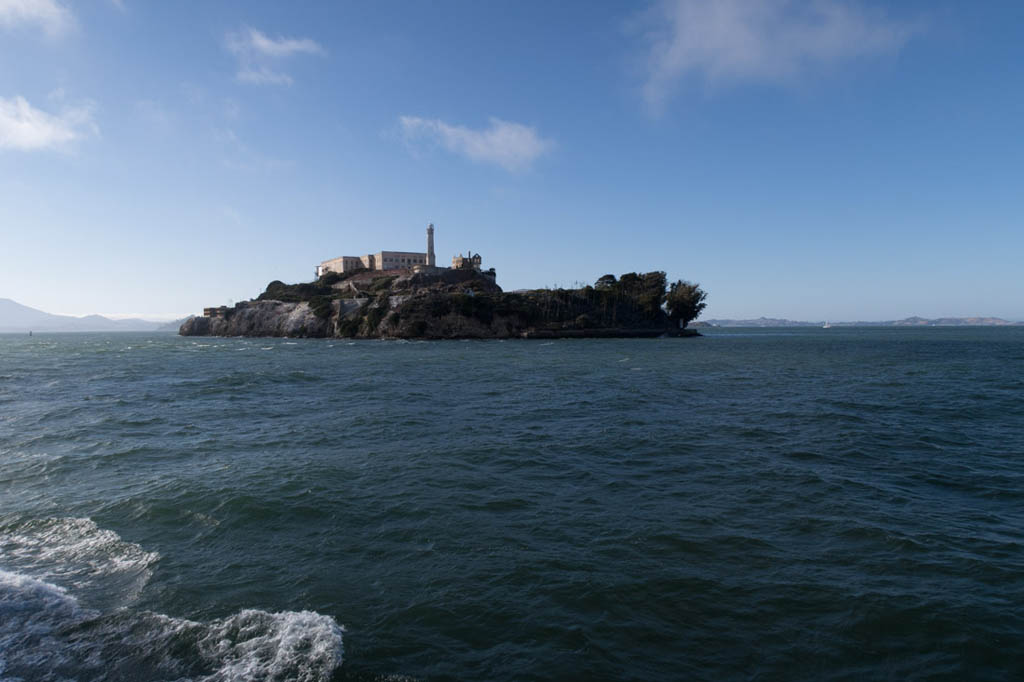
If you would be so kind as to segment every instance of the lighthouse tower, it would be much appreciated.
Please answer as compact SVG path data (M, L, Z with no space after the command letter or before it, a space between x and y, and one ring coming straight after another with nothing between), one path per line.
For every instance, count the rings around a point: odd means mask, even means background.
M427 241L426 264L429 267L433 267L437 264L435 263L434 240L434 227L432 223L427 226Z

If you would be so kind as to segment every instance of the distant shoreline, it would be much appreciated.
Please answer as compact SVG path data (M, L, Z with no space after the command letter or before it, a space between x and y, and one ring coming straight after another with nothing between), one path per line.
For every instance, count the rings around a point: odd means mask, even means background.
M1024 326L1024 321L1013 321L995 317L952 317L934 318L910 317L899 320L877 321L800 321L778 318L762 318L753 319L712 319L695 322L691 326L698 328L721 327L771 328L776 327L822 327L827 323L831 327L986 327Z

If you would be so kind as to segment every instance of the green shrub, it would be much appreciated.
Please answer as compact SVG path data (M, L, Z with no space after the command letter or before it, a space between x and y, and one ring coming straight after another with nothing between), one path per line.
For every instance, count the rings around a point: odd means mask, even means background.
M310 307L315 315L321 319L327 319L333 311L332 299L330 296L318 295L311 298L309 302Z
M383 306L377 306L368 310L365 317L365 318L369 333L373 333L377 328L387 313L387 308Z
M347 274L332 271L329 271L321 275L317 282L320 286L330 286L347 278Z
M333 291L330 286L322 285L318 282L314 283L286 284L276 279L267 285L267 289L256 300L276 300L286 302L298 302L309 301L316 296L330 296Z
M342 318L337 321L336 329L339 336L351 338L357 335L361 326L362 318L358 316L351 316L353 317Z

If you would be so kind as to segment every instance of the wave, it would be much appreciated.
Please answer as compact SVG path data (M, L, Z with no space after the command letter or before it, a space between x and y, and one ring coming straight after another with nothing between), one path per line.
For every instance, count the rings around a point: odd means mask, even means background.
M202 682L230 682L248 680L313 682L328 679L343 660L343 628L332 617L309 611L270 612L249 608L224 618L202 622L124 607L124 600L98 599L97 594L141 590L139 576L148 580L150 569L160 557L120 538L115 532L98 528L90 519L43 519L20 524L15 531L0 525L0 660L0 682L36 680L117 681L157 679Z
M150 579L154 565L159 561L160 554L147 551L137 544L124 541L116 532L100 528L89 518L47 518L0 526L0 565L10 570L14 570L82 592L82 597L98 606L120 606L134 601Z
M0 681L9 682L24 680L123 680L170 679L203 682L230 682L248 680L315 682L328 679L343 659L342 629L331 617L307 611L270 613L258 610L245 610L223 619L202 623L151 612L133 612L123 609L106 614L81 607L76 599L60 586L19 574L0 570Z

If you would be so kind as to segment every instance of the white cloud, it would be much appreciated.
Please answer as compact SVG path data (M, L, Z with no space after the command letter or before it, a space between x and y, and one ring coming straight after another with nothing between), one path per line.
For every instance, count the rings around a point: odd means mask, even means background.
M0 97L0 149L31 150L60 148L73 141L98 133L98 129L93 119L93 108L89 103L83 106L66 108L59 114L54 115L33 107L21 95L8 99Z
M52 36L60 35L71 28L74 24L74 19L69 9L56 0L0 0L0 27L12 28L21 25L36 25L40 27L48 34Z
M269 65L281 59L300 54L325 55L327 51L314 40L307 38L272 38L258 30L247 26L238 31L228 33L225 39L226 49L238 58L239 68L236 77L241 82L262 85L290 85L293 81L289 75Z
M294 81L289 75L264 66L259 68L245 67L240 69L236 74L236 78L241 82L259 85L291 85Z
M810 2L789 0L664 0L644 21L649 51L644 95L651 107L660 108L679 80L690 74L701 75L710 82L737 80L781 81L795 76L812 65L897 51L907 42L916 27L892 20L881 13L862 9L857 3L834 0L814 0Z
M535 128L494 118L490 118L490 125L487 129L475 130L463 126L451 125L440 120L403 116L399 120L404 134L408 140L424 139L439 145L451 152L479 162L496 164L510 171L524 170L553 146L553 142L540 137Z
M305 38L301 39L285 38L272 39L259 31L251 28L248 31L248 41L252 48L258 52L273 57L282 57L300 53L322 55L326 52L320 45L311 39Z

